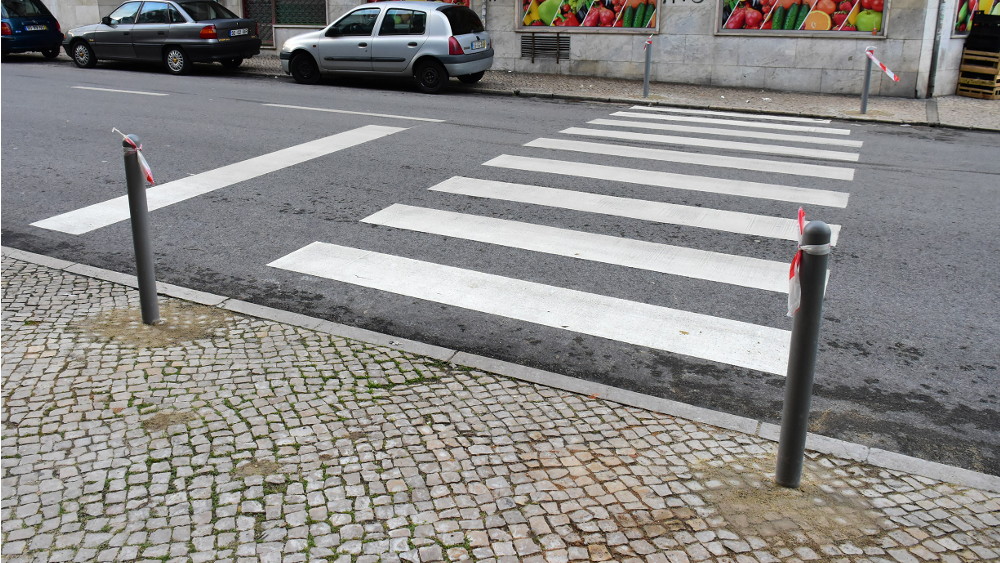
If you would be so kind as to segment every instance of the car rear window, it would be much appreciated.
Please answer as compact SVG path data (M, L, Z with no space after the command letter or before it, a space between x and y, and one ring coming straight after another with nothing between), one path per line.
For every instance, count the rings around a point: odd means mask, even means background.
M237 19L238 16L220 4L213 1L193 1L189 2L179 2L179 5L196 21L202 21L218 19Z
M475 12L468 8L460 6L447 6L439 9L445 15L449 21L453 35L462 35L483 32L485 29L480 19Z
M2 0L2 5L7 16L12 17L22 17L49 16L48 10L38 0Z

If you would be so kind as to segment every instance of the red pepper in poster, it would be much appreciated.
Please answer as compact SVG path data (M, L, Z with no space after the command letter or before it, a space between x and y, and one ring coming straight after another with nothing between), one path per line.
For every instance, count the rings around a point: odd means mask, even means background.
M746 23L745 8L737 8L732 13L725 25L725 29L742 29Z
M745 8L744 11L746 28L751 29L755 29L759 28L763 20L763 15L760 11L750 8Z

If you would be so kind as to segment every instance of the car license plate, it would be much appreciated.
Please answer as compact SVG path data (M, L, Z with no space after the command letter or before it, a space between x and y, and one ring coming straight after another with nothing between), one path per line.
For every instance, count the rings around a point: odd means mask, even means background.
M480 40L478 41L474 41L472 44L472 49L474 50L481 49L485 49L486 47L486 41L484 40Z
M47 25L26 25L25 28L26 31L44 31L48 29Z
M244 28L239 28L241 29L235 29L231 30L230 35L233 36L247 35L248 33L248 29Z

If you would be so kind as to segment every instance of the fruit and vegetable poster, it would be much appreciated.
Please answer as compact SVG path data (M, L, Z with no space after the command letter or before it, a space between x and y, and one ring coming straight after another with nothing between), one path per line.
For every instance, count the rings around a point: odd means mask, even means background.
M986 14L995 15L1000 16L1000 1L990 0L959 0L956 6L956 16L953 35L962 36L967 35L971 29L974 12L981 11Z
M723 0L721 30L750 30L764 32L786 31L837 32L857 32L880 33L883 27L883 15L887 1L883 0Z
M565 27L576 28L605 28L644 29L656 27L658 6L657 0L522 0L521 22L523 26Z

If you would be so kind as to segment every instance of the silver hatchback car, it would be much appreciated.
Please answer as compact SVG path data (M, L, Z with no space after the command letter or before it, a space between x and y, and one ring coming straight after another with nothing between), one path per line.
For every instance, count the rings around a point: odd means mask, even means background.
M351 10L322 30L295 36L284 43L279 54L283 70L300 83L316 84L323 74L357 74L413 77L421 91L428 93L438 93L446 87L449 77L454 76L464 83L476 83L492 65L494 53L490 37L476 13L467 7L447 3L416 1L389 1L362 5Z

